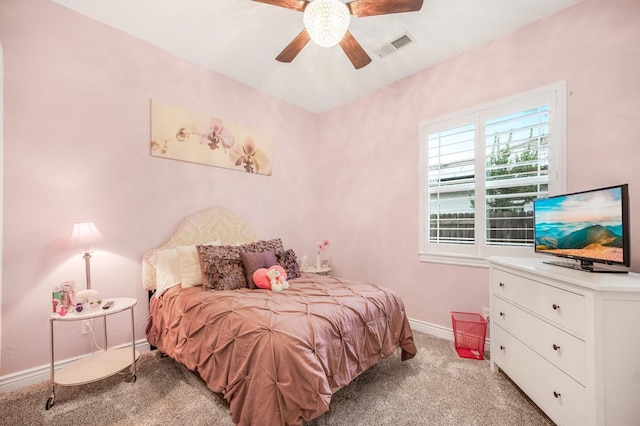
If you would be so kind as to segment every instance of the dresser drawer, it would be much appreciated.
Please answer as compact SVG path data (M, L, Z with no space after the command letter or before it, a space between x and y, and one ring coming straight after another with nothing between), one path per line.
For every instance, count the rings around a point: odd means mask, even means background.
M492 324L502 328L522 341L547 360L582 384L586 386L586 350L584 341L559 329L552 325L493 295L492 304Z
M586 307L585 296L571 292L537 281L499 270L494 268L492 279L492 290L493 294L510 301L553 323L573 332L579 336L584 338L586 320L585 311Z
M586 412L586 389L574 380L540 356L513 336L498 326L492 325L491 330L491 357L496 364L555 422L559 425L583 425L587 423Z

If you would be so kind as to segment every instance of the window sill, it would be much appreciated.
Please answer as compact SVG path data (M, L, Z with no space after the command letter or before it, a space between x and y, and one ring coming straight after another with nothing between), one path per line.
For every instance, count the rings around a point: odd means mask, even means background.
M420 262L429 263L447 264L452 265L481 268L489 268L489 262L485 258L474 256L453 255L441 254L432 254L420 253L419 258Z

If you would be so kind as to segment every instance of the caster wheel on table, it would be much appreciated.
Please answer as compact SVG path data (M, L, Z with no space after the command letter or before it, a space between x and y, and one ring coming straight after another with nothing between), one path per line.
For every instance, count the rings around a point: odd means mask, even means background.
M53 395L48 398L45 406L46 410L49 410L54 404L54 397Z

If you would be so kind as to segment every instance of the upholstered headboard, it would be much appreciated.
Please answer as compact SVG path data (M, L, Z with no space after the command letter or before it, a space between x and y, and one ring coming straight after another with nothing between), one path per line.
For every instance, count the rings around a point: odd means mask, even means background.
M144 253L142 263L142 271L143 289L153 291L156 287L156 272L149 260L154 253L160 250L174 248L185 245L206 244L212 241L219 240L223 245L244 244L257 240L254 232L246 221L224 207L216 206L204 209L193 215L186 217L179 225L174 233L165 244Z

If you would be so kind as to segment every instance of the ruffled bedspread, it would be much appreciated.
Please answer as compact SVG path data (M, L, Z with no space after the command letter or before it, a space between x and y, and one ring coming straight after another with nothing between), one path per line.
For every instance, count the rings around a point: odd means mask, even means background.
M377 285L312 274L290 281L290 288L282 292L263 290L204 291L199 287L186 288L174 287L164 293L161 298L152 297L146 339L160 350L199 374L212 391L223 394L229 403L232 420L239 425L299 425L305 420L316 418L328 410L333 388L343 387L359 374L379 361L392 355L400 347L403 361L412 358L417 352L402 300L393 291Z

